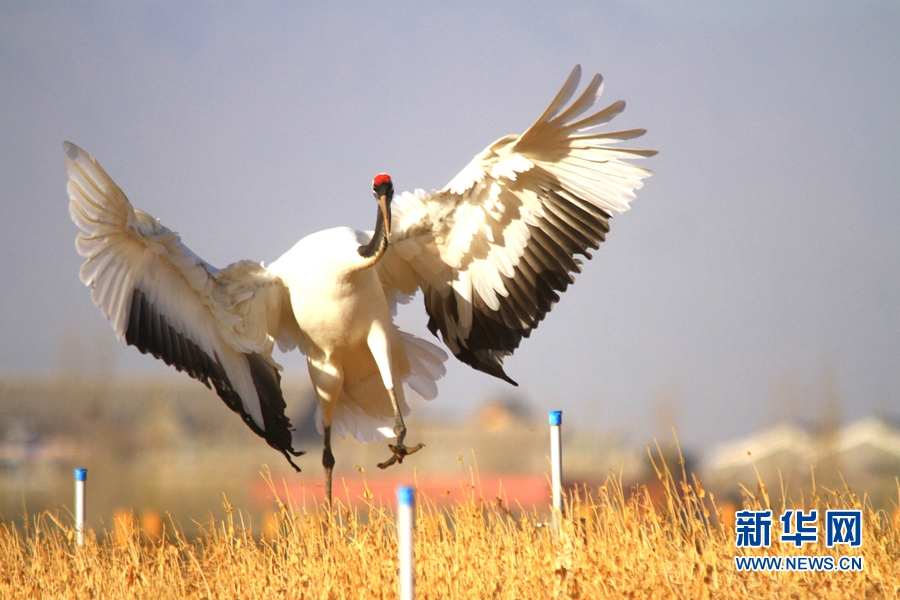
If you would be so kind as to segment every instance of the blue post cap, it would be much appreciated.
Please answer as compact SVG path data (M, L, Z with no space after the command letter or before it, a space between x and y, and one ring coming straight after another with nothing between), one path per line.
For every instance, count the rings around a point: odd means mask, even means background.
M549 422L551 426L560 426L562 417L562 411L549 411Z
M402 486L397 489L397 495L399 504L405 506L412 506L414 499L414 492L413 488L406 486Z
M75 468L74 470L75 480L78 481L85 482L87 478L87 468Z

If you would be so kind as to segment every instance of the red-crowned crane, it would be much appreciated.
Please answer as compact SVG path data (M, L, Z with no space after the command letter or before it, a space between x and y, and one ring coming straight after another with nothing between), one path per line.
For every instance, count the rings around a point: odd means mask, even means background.
M590 132L624 110L622 100L585 118L603 90L599 74L567 109L581 79L578 65L549 107L523 135L502 137L478 155L443 189L429 194L419 190L394 197L392 181L385 173L374 177L373 188L378 207L374 233L337 228L308 235L268 267L247 260L219 270L206 263L182 244L180 237L145 212L136 209L90 154L65 142L70 217L82 231L75 245L86 261L80 270L81 281L92 288L92 299L112 325L117 337L214 388L225 403L299 471L292 458L303 454L295 450L280 385L280 367L271 356L276 343L283 352L296 348L305 353L318 404L317 421L324 438L323 463L329 502L334 459L331 449L331 431L367 442L396 435L391 458L377 466L385 468L423 446L406 447L403 416L409 412L401 382L429 400L437 395L436 381L445 373L446 354L435 345L398 330L391 319L397 303L421 290L429 318L428 327L465 364L516 385L504 372L502 362L544 317L580 270L579 254L588 258L605 238L611 216L625 211L650 171L621 160L653 156L654 151L613 148L608 145L641 136L645 131Z

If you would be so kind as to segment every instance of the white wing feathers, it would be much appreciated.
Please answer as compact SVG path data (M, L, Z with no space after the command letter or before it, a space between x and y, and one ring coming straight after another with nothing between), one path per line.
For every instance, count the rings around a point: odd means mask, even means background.
M592 133L587 130L605 124L625 109L622 101L576 121L596 103L602 91L602 78L596 74L583 93L566 109L579 84L581 69L577 65L562 89L541 117L522 136L504 136L475 157L443 190L429 194L419 191L398 196L393 203L392 243L378 268L384 285L408 294L422 288L432 332L440 335L456 357L478 369L512 382L503 371L502 363L554 305L580 268L576 253L590 258L589 249L596 249L605 238L611 216L625 211L650 171L621 160L653 156L656 152L615 148L608 145L642 136L644 130Z
M244 260L219 271L202 260L181 243L180 237L148 214L134 209L118 186L109 177L93 157L67 141L65 166L70 180L67 186L70 217L82 231L75 240L78 252L87 259L80 272L81 281L92 288L92 300L111 323L117 335L144 352L148 352L210 386L210 381L228 406L241 415L250 428L287 457L296 455L291 446L291 430L280 388L280 367L270 358L276 338L282 347L295 347L302 337L290 309L289 292L282 282L259 264Z

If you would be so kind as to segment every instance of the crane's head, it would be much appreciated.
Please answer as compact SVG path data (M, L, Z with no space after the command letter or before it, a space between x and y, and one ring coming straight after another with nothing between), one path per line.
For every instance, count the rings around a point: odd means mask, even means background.
M376 176L373 181L373 191L378 204L383 221L384 231L388 240L390 240L391 224L391 212L390 207L393 196L393 186L392 181L389 175L383 173Z

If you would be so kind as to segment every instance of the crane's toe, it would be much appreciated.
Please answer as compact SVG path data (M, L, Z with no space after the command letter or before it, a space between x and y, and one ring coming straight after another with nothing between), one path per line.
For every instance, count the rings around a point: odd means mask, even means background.
M401 443L394 445L389 443L389 447L393 454L388 460L377 465L381 469L385 469L396 463L401 463L405 457L418 451L425 447L424 444L420 443L412 447L408 447Z

